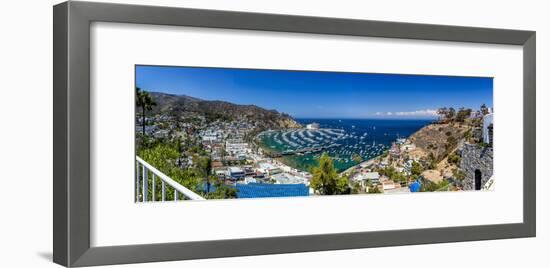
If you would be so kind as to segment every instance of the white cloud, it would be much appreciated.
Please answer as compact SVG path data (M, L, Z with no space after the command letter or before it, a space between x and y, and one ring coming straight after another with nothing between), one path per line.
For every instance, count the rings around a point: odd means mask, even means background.
M375 115L380 116L384 116L382 115L389 116L395 115L398 116L418 116L422 117L427 116L437 116L437 110L433 109L426 109L424 110L409 111L391 112L376 112Z
M396 115L403 116L437 116L437 110L427 109L425 110L420 110L408 112L396 112Z

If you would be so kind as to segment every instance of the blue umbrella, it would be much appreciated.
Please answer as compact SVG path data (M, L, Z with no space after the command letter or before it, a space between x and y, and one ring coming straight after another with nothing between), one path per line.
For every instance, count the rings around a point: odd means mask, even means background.
M421 183L418 181L414 181L416 182L411 183L409 186L410 191L413 192L419 192L421 187Z

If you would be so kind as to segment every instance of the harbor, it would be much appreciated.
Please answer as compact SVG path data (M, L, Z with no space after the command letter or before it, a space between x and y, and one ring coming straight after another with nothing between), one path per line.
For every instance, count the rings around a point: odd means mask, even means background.
M431 122L427 120L413 120L409 121L397 120L372 120L366 119L360 120L336 119L302 119L296 120L304 125L316 123L320 127L313 129L307 128L288 130L268 130L257 135L256 140L267 156L275 158L281 158L281 161L294 167L306 171L316 164L321 153L327 153L333 160L338 171L342 171L360 163L378 156L390 149L392 142L409 135Z

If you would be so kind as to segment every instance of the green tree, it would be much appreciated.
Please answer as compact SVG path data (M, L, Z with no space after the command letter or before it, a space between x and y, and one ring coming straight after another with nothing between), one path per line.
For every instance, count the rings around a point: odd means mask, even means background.
M472 112L472 110L471 109L467 109L463 107L462 108L461 107L457 113L456 118L456 120L459 122L464 122L465 120L465 119L469 118Z
M214 175L210 175L212 176L206 176L205 179L206 188L205 190L206 194L210 193L210 190L212 185L219 186L221 185L220 179L216 176Z
M460 156L456 151L448 156L447 161L450 165L451 164L459 165L461 158Z
M362 192L363 192L363 188L361 184L361 182L356 181L352 183L351 188L351 193L354 194L358 194Z
M213 175L207 177L205 181L206 187L203 195L207 199L230 199L237 198L237 192L238 192L236 188L225 185L222 180L217 177ZM211 186L215 186L215 190L211 191Z
M200 173L204 178L208 177L211 173L211 158L208 156L204 156L194 155L193 157L193 161L195 165Z
M404 173L396 172L392 178L393 181L397 183L403 184L407 183L407 177L403 174Z
M319 166L312 169L313 176L310 182L310 186L317 192L322 195L332 195L349 193L349 179L346 177L338 177L337 173L334 167L332 159L325 152L319 159Z
M447 118L450 120L453 120L451 119L455 118L456 114L456 110L452 107L451 106L448 110Z
M443 119L451 121L451 120L455 119L455 117L457 114L456 110L452 107L446 108L448 107L441 107L443 108L439 108L436 113L440 116L440 119Z
M335 193L338 194L350 194L351 192L351 187L349 186L350 182L349 178L346 176L340 176L336 178L336 189Z
M424 180L422 184L421 185L420 192L432 192L436 190L437 188L437 184L429 180Z
M440 119L447 119L448 117L448 108L446 107L442 107L437 110L437 114L439 115Z
M177 166L177 160L179 153L173 144L167 143L161 143L149 148L143 148L138 151L138 156L161 172L188 189L194 190L198 189L202 181L200 173L195 169L182 169ZM154 193L157 200L160 200L161 196L161 185L162 183L160 179L156 179L156 192L152 193L152 174L149 170L148 179L149 187L148 200ZM166 199L173 199L174 195L174 188L167 186L166 189Z
M420 189L420 192L425 192L444 191L448 191L450 186L450 185L449 181L445 180L441 180L440 182L436 183L429 180L424 180Z
M215 191L206 194L204 198L211 199L232 199L237 198L237 191L234 187L230 187L224 184L219 184L221 185L217 186Z
M176 151L178 152L177 163L178 166L181 166L182 162L182 155L184 151L181 139L180 137L177 137L175 141L175 143Z
M363 160L363 159L359 154L355 154L352 156L352 160L357 163L361 163Z
M142 120L143 134L145 137L145 127L146 123L145 121L146 111L151 111L153 107L157 104L156 103L148 92L144 91L143 91L138 87L136 87L136 106L140 107L142 110Z
M456 168L452 170L453 176L456 179L461 181L465 179L466 175L464 171L460 170L457 168Z
M367 193L370 194L376 194L381 193L380 189L378 187L374 186L369 186L368 191Z
M422 165L419 163L415 161L413 161L411 167L411 174L414 175L418 176L419 175L424 171Z

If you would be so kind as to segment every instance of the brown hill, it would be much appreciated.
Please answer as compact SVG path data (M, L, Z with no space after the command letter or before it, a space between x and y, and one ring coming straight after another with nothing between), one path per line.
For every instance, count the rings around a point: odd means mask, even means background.
M417 147L425 151L429 155L432 153L437 163L444 158L450 153L456 149L460 140L465 137L466 133L472 128L466 124L454 123L446 123L444 124L431 124L422 128L411 136L410 139Z
M241 105L223 101L213 101L205 100L183 95L177 95L155 92L149 92L157 104L153 109L153 114L162 114L181 115L185 113L191 112L206 116L207 118L229 120L247 120L255 123L260 127L268 129L295 128L302 127L293 118L286 114L273 110L264 109L255 105Z

